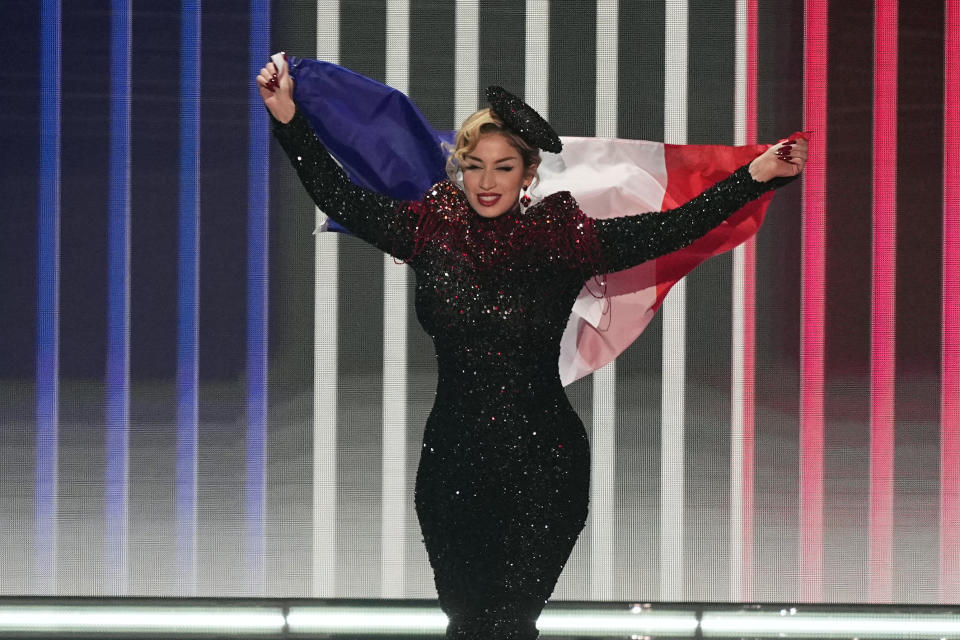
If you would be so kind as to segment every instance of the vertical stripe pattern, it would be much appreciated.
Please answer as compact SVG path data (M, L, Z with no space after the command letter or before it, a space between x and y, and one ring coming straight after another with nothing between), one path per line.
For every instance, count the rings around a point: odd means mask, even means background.
M616 495L616 363L612 362L593 374L593 400L591 438L592 449L590 510L591 570L591 598L601 600L614 598L615 555ZM617 4L598 0L596 23L596 137L617 137L617 27L618 15Z
M960 0L947 0L944 30L945 37L943 181L943 238L941 384L940 518L940 547L939 596L942 603L956 602L960 597Z
M38 191L38 270L36 392L36 414L37 418L35 498L36 535L34 568L37 593L50 594L56 591L58 473L59 331L60 232L61 60L61 6L59 0L44 0L41 5L40 100L40 146Z
M747 602L753 595L753 511L754 465L755 301L756 239L750 238L733 252L731 371L731 463L730 598ZM739 145L756 143L757 34L757 0L738 0L736 6L736 73L734 143Z
M248 209L247 260L247 442L245 501L246 538L245 561L250 588L255 593L262 594L264 587L267 424L268 412L267 381L268 370L268 274L269 218L268 191L269 186L268 121L255 83L251 83L249 93ZM269 56L270 0L251 0L249 75L254 78Z
M5 302L0 345L0 522L8 524L0 550L0 592L37 594L250 596L431 598L435 595L411 497L421 432L436 381L429 338L415 322L410 272L351 237L308 231L323 224L273 140L252 76L275 47L336 62L407 92L437 129L449 129L482 105L482 87L496 82L523 96L565 135L642 137L671 142L754 143L809 129L811 159L803 181L778 192L756 241L702 267L674 290L644 336L615 363L567 389L588 430L592 448L591 520L556 589L557 599L910 602L956 602L960 594L960 198L959 2L902 7L894 0L762 4L754 0L559 1L541 0L393 0L219 3L112 0L96 8L45 0L33 10L9 12L0 30L39 50L39 69L8 64L2 121L9 158L2 179L9 216L0 216ZM64 53L75 66L60 74Z
M338 385L337 367L338 357L337 341L328 339L330 335L338 335L338 235L315 232L314 293L314 330L313 409L312 490L313 494L311 530L312 564L311 596L317 598L336 596L337 554L337 492L336 488L337 468L337 419ZM316 22L316 58L336 63L339 58L339 0L320 0L317 5ZM324 223L326 216L317 208L315 215L317 229Z
M686 319L686 283L683 279L672 288L663 305L663 325L661 479L660 516L660 600L679 600L683 598L683 553L682 544L684 536L684 426ZM687 37L688 5L686 0L668 0L666 4L665 24L664 89L664 141L673 144L685 144L687 121Z
M525 0L525 76L524 99L546 119L549 119L548 107L549 103L548 87L549 83L549 61L548 57L549 45L549 17L550 13L548 0Z
M871 332L871 384L870 519L870 599L875 602L892 602L892 573L894 425L896 231L897 111L897 19L898 3L894 0L881 0L875 5L874 49L873 160L873 260Z
M108 241L108 331L106 385L107 460L106 469L106 526L105 545L111 577L116 593L124 595L127 589L128 523L130 349L130 145L131 90L132 10L129 0L114 0L112 5L111 70L110 179Z
M472 0L457 0L455 8L455 97L454 123L456 127L478 109L477 102L480 90L479 83L479 3Z
M178 326L177 339L177 469L176 490L177 512L177 562L185 593L194 594L196 589L197 481L198 408L199 392L199 254L200 248L199 227L200 205L199 181L200 121L200 0L183 0L181 8L180 156L179 169Z
M381 597L396 598L404 594L406 519L409 491L406 466L407 450L407 359L408 269L406 265L398 265L391 256L384 256L383 347L383 417L381 546ZM410 8L408 0L388 0L386 10L386 30L391 53L385 59L387 84L405 93L409 93L409 32Z
M826 140L827 2L823 0L806 0L804 68L804 127L814 133L809 142L810 161L806 167L803 185L800 380L800 574L799 597L806 601L819 601L822 595L823 543L823 501L824 359L825 349L824 304L826 200Z

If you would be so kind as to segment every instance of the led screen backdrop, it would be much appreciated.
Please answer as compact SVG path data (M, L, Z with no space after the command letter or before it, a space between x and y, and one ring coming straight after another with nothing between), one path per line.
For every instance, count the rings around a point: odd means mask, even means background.
M312 232L321 220L274 143L251 77L274 50L331 60L407 92L437 129L452 129L481 103L482 87L496 82L524 96L563 134L728 144L775 140L796 130L812 130L814 159L804 180L778 192L757 242L703 265L678 287L641 339L615 363L567 389L591 436L594 462L590 520L556 591L560 599L955 602L960 596L960 448L958 312L958 3L859 1L492 1L365 0L334 2L44 2L7 2L0 31L7 57L0 96L2 173L0 379L0 594L384 597L432 597L432 583L411 502L420 437L435 385L432 346L413 318L407 270L352 238Z

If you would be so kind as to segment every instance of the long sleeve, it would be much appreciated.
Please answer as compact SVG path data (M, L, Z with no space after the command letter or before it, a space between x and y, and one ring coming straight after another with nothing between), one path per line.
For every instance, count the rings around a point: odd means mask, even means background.
M408 259L413 252L414 238L420 218L420 203L395 200L361 187L351 182L343 170L333 159L315 134L305 116L298 110L292 120L284 125L274 120L274 135L288 156L302 183L320 210L362 239L400 259Z
M717 226L750 201L793 180L795 178L780 178L764 182L754 181L746 164L728 177L681 206L666 211L594 220L585 228L592 228L593 239L598 255L588 257L597 264L590 265L598 272L614 272L628 268L688 246Z

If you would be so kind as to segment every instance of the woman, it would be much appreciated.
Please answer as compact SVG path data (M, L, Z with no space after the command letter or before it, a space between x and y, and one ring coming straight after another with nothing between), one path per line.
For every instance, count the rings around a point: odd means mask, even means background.
M442 607L449 619L447 638L536 638L536 621L584 525L587 512L590 454L584 427L567 400L558 375L559 342L573 302L585 281L627 268L690 244L745 204L801 172L807 155L805 141L787 141L773 147L692 201L672 211L600 220L586 217L568 192L555 193L525 211L526 190L536 178L540 149L559 151L561 143L549 125L521 101L501 90L487 91L493 106L469 117L459 132L447 167L452 178L462 176L462 189L451 180L436 184L420 202L397 201L353 185L324 149L293 101L292 82L285 64L268 63L257 77L260 93L275 122L274 132L319 208L357 235L413 267L416 277L416 311L422 325L435 341L439 379L434 406L426 425L416 484L415 503Z

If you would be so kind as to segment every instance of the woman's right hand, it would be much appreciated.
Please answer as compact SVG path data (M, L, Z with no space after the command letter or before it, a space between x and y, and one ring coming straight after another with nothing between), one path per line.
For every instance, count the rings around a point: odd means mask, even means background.
M273 61L268 62L261 70L256 79L260 95L273 117L282 123L287 123L293 118L296 108L293 98L293 80L290 76L285 56L279 70Z

